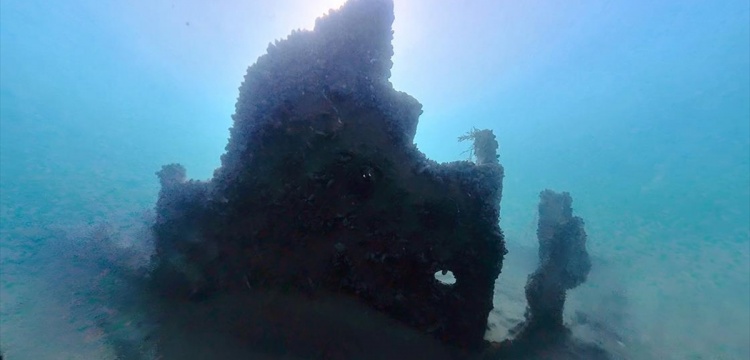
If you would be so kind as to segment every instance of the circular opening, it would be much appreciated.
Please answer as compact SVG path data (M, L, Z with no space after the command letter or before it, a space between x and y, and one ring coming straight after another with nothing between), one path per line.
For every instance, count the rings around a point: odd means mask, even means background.
M445 270L440 270L442 271L437 271L434 275L435 279L439 282L444 285L452 285L456 283L456 279L454 275L451 271Z

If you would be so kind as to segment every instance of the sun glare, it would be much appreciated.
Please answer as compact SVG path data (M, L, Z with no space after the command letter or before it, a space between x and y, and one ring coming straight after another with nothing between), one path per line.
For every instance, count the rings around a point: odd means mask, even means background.
M319 0L315 1L310 1L309 6L308 13L312 15L314 19L328 13L330 10L339 8L346 3L346 0Z
M297 6L296 10L289 13L289 20L292 20L291 23L296 23L299 28L310 30L314 29L315 19L320 17L329 13L330 10L339 8L345 4L347 0L292 0L288 2Z

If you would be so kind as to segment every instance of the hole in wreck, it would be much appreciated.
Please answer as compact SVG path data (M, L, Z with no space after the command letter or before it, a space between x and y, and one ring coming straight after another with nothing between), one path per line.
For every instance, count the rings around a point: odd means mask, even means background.
M452 271L446 270L438 270L434 275L435 279L439 282L444 285L452 285L456 283L456 279Z

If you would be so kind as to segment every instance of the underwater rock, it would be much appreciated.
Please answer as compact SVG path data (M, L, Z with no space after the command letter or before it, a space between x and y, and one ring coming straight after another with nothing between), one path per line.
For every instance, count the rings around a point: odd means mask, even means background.
M259 291L303 294L311 299L344 296L452 347L471 350L484 348L488 314L491 310L494 288L506 250L498 222L504 170L497 160L497 142L491 130L476 131L473 138L478 162L464 161L442 164L429 160L412 144L422 105L408 94L394 90L390 81L393 5L391 0L350 0L345 6L317 20L313 31L295 31L286 39L269 45L268 52L249 68L241 86L228 144L220 167L209 182L187 181L184 168L177 164L167 165L159 173L162 187L157 204L157 220L154 226L157 265L150 279L161 304L161 319L181 318L169 313L187 302L210 304L232 321L231 329L220 330L249 344L270 334L299 342L301 332L315 333L316 324L305 323L289 329L289 321L273 317L263 329L238 320L244 318L243 308L254 306L253 294ZM434 277L438 273L452 273L456 283L443 284ZM170 328L167 319L160 326Z

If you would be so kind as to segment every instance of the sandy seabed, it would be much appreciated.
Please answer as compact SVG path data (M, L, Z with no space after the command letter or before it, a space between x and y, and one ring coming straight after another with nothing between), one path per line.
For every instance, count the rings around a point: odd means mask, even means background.
M577 339L603 347L616 359L746 359L750 354L750 345L747 341L748 316L733 298L717 299L715 306L704 310L720 310L713 323L704 321L711 316L685 304L705 304L698 299L688 299L668 308L663 307L666 299L653 292L655 287L667 290L679 284L679 275L667 277L649 270L649 263L645 260L640 268L629 266L627 262L604 259L594 254L592 271L587 282L569 293L565 315L567 324ZM106 278L106 258L96 266L88 267L87 259L75 256L97 256L79 248L74 237L91 232L78 233L62 230L23 229L3 236L2 247L2 275L0 303L0 342L6 359L114 359L115 355L98 320L115 315L116 310L86 297L85 289L91 281ZM508 337L508 331L522 320L525 307L524 287L527 275L535 269L537 259L536 248L528 244L509 243L502 273L496 282L495 307L489 315L487 340L499 341ZM345 327L354 344L364 338L375 339L361 349L383 349L383 358L397 356L399 350L420 340L429 349L431 342L396 324L387 336L360 324L390 321L365 310L360 322L348 320L334 324ZM213 345L204 347L204 356L215 356L233 346L242 346L204 331L198 339L213 337ZM320 300L314 306L319 315L325 313L327 308L341 310L341 305ZM135 318L118 320L121 328L134 327L140 320ZM125 243L137 236L132 228L122 232ZM267 352L258 352L255 357L261 359L280 358ZM705 326L686 328L703 319ZM693 336L695 341L685 343L686 336ZM311 330L318 325L311 320ZM272 302L283 303L277 297ZM200 352L192 352L201 359Z

